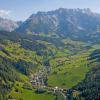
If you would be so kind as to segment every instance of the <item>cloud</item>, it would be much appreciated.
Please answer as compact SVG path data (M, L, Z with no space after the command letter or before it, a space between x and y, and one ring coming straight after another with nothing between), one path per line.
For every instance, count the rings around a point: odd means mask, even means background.
M10 16L11 12L10 10L0 10L0 17L5 17L5 18Z

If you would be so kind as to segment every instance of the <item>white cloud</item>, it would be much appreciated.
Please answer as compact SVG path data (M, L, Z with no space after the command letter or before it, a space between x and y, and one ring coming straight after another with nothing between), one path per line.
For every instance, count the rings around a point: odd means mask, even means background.
M0 17L5 17L5 18L10 16L11 12L10 10L0 10Z

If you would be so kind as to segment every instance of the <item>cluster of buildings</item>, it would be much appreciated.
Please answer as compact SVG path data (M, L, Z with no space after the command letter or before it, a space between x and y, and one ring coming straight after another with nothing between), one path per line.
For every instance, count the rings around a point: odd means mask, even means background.
M38 71L40 72L35 73L37 74L31 75L30 81L33 87L44 86L45 86L45 82L46 76L43 71Z

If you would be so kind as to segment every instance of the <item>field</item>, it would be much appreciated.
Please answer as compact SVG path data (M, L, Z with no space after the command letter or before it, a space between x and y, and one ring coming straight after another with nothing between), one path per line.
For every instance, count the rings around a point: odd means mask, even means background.
M9 95L10 100L12 99L21 100L54 100L55 98L56 97L52 94L48 94L47 92L41 94L35 93L36 89L33 89L30 84L26 84L28 85L29 88L30 86L30 89L23 88L23 83L16 82L16 83L11 92Z
M76 56L68 57L64 57L56 58L51 61L52 68L51 69L51 75L50 73L48 80L49 78L48 82L50 86L57 86L59 87L68 89L74 86L82 80L84 79L86 74L89 70L88 63L86 55L85 56L83 55L81 56Z
M13 91L11 92L11 96L16 99L30 100L54 100L55 97L52 95L46 93L42 94L38 94L34 93L34 90L31 90L23 89L22 93L16 93Z

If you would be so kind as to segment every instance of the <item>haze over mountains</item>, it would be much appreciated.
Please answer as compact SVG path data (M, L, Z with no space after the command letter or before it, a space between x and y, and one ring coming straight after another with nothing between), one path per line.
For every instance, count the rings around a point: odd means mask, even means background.
M13 31L17 28L18 28L21 23L22 22L17 22L9 19L1 18L0 16L0 30L2 31L6 31L10 32Z

